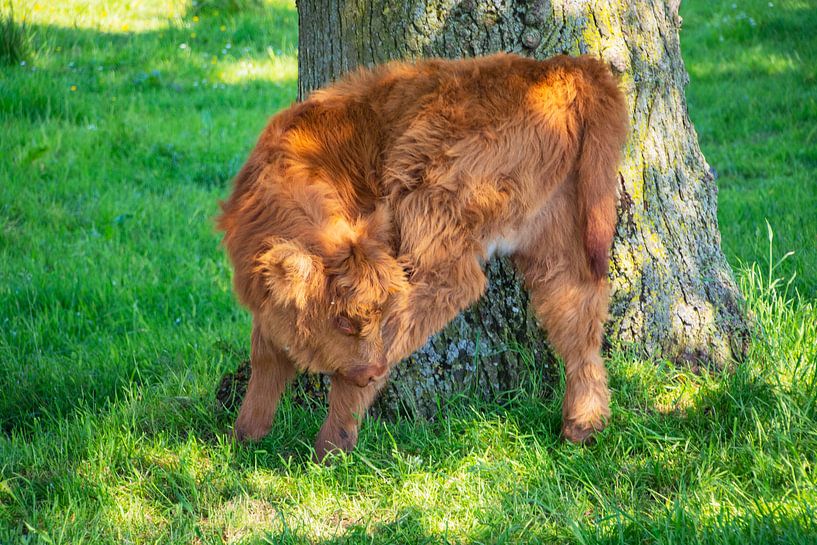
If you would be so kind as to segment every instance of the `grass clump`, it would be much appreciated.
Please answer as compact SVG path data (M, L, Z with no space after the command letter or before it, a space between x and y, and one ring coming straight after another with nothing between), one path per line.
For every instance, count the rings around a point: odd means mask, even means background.
M14 65L26 61L29 52L31 39L29 30L24 22L18 22L14 20L13 7L10 7L8 12L0 12L0 64L7 65Z

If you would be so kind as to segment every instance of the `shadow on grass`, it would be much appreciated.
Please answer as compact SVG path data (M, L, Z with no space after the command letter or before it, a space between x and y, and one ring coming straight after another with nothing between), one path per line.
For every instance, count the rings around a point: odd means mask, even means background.
M5 67L0 78L0 120L23 129L10 134L10 175L15 187L7 206L0 206L0 249L10 251L8 289L0 291L0 344L4 361L0 363L0 430L25 435L37 420L55 427L75 414L77 407L96 407L101 411L129 388L160 383L185 367L178 338L158 328L173 329L173 318L162 315L171 302L185 310L195 290L212 291L214 286L204 286L192 269L221 258L221 249L210 240L210 219L200 213L202 228L190 226L191 216L166 226L150 207L167 202L169 192L193 192L196 197L225 189L258 135L246 120L259 123L295 98L295 75L287 71L296 47L297 15L293 9L276 5L217 17L206 11L193 26L191 12L182 17L185 24L141 33L123 34L45 24L28 24L37 52L26 66ZM191 293L168 294L167 286L145 292L151 281L139 276L153 268L161 279L178 260L167 260L167 247L186 237L188 242L177 252L189 252L185 267L176 267L170 283L184 285ZM235 321L235 309L208 305L212 321ZM122 274L132 288L114 287L105 271ZM70 167L82 169L79 182L65 175ZM241 76L242 63L262 67ZM133 210L117 211L120 206L143 208L141 218ZM95 216L85 212L105 199ZM196 233L179 235L183 228ZM184 214L187 201L177 208ZM220 268L212 273L227 276Z
M19 77L5 78L0 82L0 115L27 120L34 123L58 120L76 124L91 121L111 108L110 100L125 100L117 107L128 108L128 101L139 101L135 106L161 110L172 116L181 103L199 110L218 108L230 109L243 108L263 110L268 116L289 103L282 100L282 95L294 95L295 75L277 76L273 73L262 74L268 81L253 81L252 77L232 84L222 82L225 70L241 62L274 63L294 54L294 43L286 43L283 50L244 39L222 38L215 44L203 39L188 46L187 31L171 28L165 31L152 31L135 34L118 34L45 25L31 25L32 32L51 43L65 44L63 52L27 67L14 67L7 69ZM82 49L94 47L93 51L84 57Z

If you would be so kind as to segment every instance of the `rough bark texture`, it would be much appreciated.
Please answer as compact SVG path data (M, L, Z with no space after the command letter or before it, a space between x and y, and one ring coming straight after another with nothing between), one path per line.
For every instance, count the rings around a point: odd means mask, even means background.
M611 269L613 292L608 335L617 345L637 345L645 355L683 361L723 364L746 354L747 325L740 308L740 295L721 250L716 213L717 189L687 113L684 89L688 79L680 53L678 2L629 1L612 3L569 0L518 2L498 0L299 0L299 92L302 96L360 64L369 65L394 59L434 56L462 58L506 50L542 59L559 53L596 55L606 60L619 74L631 109L631 133L620 172L620 218ZM490 288L483 300L458 318L394 371L392 383L380 400L380 411L406 410L417 415L434 415L438 401L461 391L493 399L499 392L518 385L527 374L545 372L552 360L527 304L527 297L506 261L489 263Z

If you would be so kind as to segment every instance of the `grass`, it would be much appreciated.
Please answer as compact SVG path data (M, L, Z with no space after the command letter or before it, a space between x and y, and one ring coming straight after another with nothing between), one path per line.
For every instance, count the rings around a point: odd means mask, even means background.
M817 240L815 43L808 30L817 27L817 10L807 3L685 2L682 42L690 75L689 109L707 158L720 175L720 232L759 328L748 361L731 374L699 376L665 363L645 363L626 353L613 353L609 363L614 400L612 425L591 448L578 448L558 441L559 397L526 391L504 406L462 401L448 406L436 422L368 422L357 452L326 468L310 463L310 445L323 417L285 399L271 436L255 447L238 447L225 439L233 416L214 409L214 384L246 354L249 322L230 292L228 268L211 225L215 204L269 116L295 98L297 17L292 3L282 0L207 3L206 9L183 2L78 0L42 3L15 1L14 18L33 39L27 64L2 68L0 87L0 343L0 543L380 543L479 542L608 543L805 543L817 541ZM775 234L771 255L767 218Z
M735 265L747 265L756 262L768 267L765 219L770 222L777 236L779 249L796 252L779 272L786 277L796 274L795 286L807 297L817 299L817 190L813 174L817 171L817 64L814 60L815 46L810 34L817 20L817 2L788 0L783 2L719 2L707 7L685 6L681 13L685 18L682 44L691 81L688 90L689 109L708 161L719 175L719 216L725 252Z

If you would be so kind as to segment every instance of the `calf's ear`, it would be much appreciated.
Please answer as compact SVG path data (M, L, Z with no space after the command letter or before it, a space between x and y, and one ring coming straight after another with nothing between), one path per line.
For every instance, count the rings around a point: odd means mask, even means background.
M309 253L296 241L274 240L268 243L268 249L258 257L256 272L262 275L269 294L272 299L280 304L291 304L302 310L306 308L308 302L323 297L325 280L322 262L318 257Z

